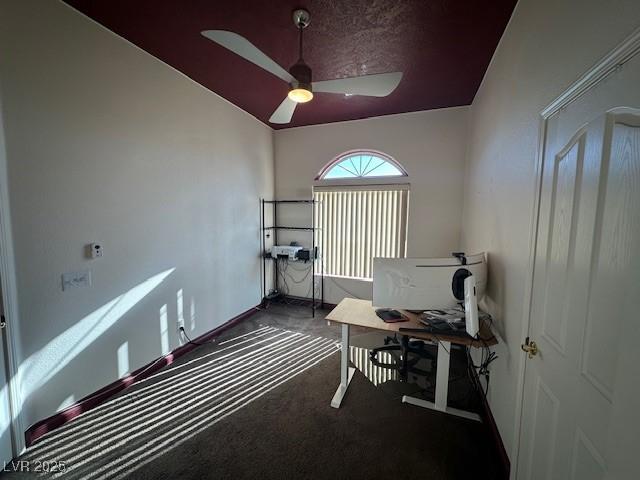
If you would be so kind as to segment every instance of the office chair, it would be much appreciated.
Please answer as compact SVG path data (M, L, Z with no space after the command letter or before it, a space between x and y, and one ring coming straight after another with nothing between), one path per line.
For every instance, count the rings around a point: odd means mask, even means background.
M416 367L416 364L422 359L427 359L431 360L432 368L435 368L437 356L435 352L435 347L428 348L426 342L419 340L410 340L408 335L402 335L399 341L396 333L393 337L385 337L383 346L371 349L369 353L371 363L376 366L388 369L397 370L401 380L406 380L409 373L420 375L425 375L430 372ZM393 363L386 363L377 359L377 353L382 351L389 352L394 360Z

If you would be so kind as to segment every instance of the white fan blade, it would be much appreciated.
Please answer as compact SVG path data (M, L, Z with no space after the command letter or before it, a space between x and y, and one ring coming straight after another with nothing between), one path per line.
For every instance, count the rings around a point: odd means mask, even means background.
M292 75L265 54L245 38L235 33L221 30L208 30L200 32L203 36L224 47L252 63L260 67L285 81L290 84L294 79Z
M399 72L378 74L347 78L314 82L312 84L312 88L314 92L319 92L380 97L384 97L392 93L401 81L403 74Z
M287 96L274 112L269 120L270 123L279 124L283 124L290 123L297 104Z

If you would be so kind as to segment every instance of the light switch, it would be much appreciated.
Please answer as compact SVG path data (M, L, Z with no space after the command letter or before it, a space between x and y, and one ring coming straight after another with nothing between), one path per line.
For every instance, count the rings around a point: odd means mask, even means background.
M74 272L70 272L62 274L62 290L64 291L68 290L72 288L81 287L87 287L91 286L91 272L88 270L84 270L82 271Z

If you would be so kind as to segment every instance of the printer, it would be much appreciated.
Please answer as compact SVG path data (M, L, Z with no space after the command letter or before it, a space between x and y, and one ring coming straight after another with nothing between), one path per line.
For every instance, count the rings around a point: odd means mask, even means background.
M291 260L296 260L298 254L304 247L297 245L285 245L283 246L272 246L270 251L271 257L276 258L281 258L285 257Z

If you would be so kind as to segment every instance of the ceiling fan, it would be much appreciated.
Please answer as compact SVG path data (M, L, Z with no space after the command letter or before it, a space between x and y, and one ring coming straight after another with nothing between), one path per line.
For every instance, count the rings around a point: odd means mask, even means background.
M297 104L312 101L315 92L349 95L358 95L380 97L385 97L395 90L404 74L400 72L385 73L322 81L312 82L312 70L304 61L302 56L303 36L303 30L310 24L310 15L308 11L303 9L298 9L293 12L293 22L299 30L299 59L288 71L279 65L245 38L235 33L222 30L208 30L200 32L203 36L222 46L287 82L290 87L288 95L270 117L269 122L277 124L285 124L290 122Z

